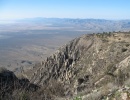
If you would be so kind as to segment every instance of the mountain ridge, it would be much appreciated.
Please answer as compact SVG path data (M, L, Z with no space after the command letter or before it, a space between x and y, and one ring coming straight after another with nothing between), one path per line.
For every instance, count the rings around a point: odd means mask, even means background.
M125 69L129 69L129 65L130 45L129 47L130 43L129 37L130 39L130 34L126 32L127 33L114 33L94 34L90 34L84 35L71 41L69 44L67 44L59 49L55 54L47 58L45 61L41 62L40 68L29 78L32 83L38 84L42 86L44 84L50 84L48 83L52 81L50 80L55 80L61 83L64 87L66 91L65 92L65 96L69 96L77 94L84 95L90 93L93 89L97 89L101 88L105 85L111 83L120 85L129 78L129 72ZM125 71L127 73L124 73L124 69ZM121 67L121 66L125 66L126 67ZM109 87L110 89L113 87ZM122 76L118 75L121 74ZM121 78L123 77L124 79Z
M7 25L5 20L5 24L4 24L2 25L1 23L1 30L2 32L6 32L8 28L11 31L16 31L16 24L17 26L17 31L22 30L41 30L52 29L56 29L56 30L60 28L60 29L75 30L82 30L86 31L86 33L100 32L119 31L129 31L130 29L130 20L115 20L99 19L81 19L65 18L27 18L29 19L24 19L16 20L9 24L7 22ZM4 25L6 26L6 28L5 30ZM4 23L4 21L2 22ZM26 25L26 29L25 27Z
M45 60L40 63L36 64L33 68L27 71L23 72L23 76L30 80L29 81L29 82L34 84L42 88L42 87L46 87L44 92L43 93L47 92L46 96L47 94L48 99L46 98L48 100L65 100L69 99L71 100L78 97L79 96L84 100L109 100L113 99L120 100L125 100L121 98L129 98L130 92L129 93L130 87L129 88L130 80L130 32L117 32L113 33L109 32L110 33L104 32L106 33L90 34L86 34L80 37L78 37L66 44L60 48L52 55ZM45 99L45 95L44 97L42 93L43 90L37 90L41 92L34 92L37 94L36 97L39 97L38 100Z

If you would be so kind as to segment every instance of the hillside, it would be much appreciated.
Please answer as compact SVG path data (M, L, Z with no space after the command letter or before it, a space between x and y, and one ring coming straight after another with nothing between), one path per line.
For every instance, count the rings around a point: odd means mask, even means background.
M59 49L56 53L46 59L45 61L41 62L40 68L37 69L33 75L29 78L31 82L41 85L49 83L49 81L54 80L55 80L63 84L65 89L66 89L65 95L68 96L76 94L84 96L85 95L95 90L99 91L106 88L106 87L110 89L106 92L109 92L113 87L114 86L123 86L124 82L128 80L129 78L129 70L130 62L129 64L130 58L130 33L106 33L102 34L91 34L82 36L73 40L68 44L67 44Z
M0 67L5 67L8 69L17 73L21 72L24 70L30 69L35 63L40 62L48 57L52 54L61 46L73 39L87 33L95 33L110 32L119 31L126 32L130 30L130 20L116 20L96 19L88 19L62 18L27 18L23 19L11 20L12 21L6 20L0 21L0 55L1 53L0 60Z
M84 35L71 41L67 44L57 50L53 55L49 57L45 60L38 64L37 64L31 69L23 73L23 77L24 76L29 79L30 82L37 85L37 86L44 87L49 87L51 97L54 96L50 99L61 100L66 100L68 97L68 99L73 100L72 98L79 97L80 95L83 100L111 100L112 98L118 100L127 100L121 98L129 98L130 92L130 37L130 33L128 32L119 32L117 33L110 33L94 34L90 34ZM43 97L42 100L44 100Z

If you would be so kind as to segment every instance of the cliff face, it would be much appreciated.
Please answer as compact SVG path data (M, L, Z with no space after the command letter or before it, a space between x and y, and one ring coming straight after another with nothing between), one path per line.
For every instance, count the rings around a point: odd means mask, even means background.
M100 96L97 98L99 98L105 95L109 94L109 92L113 90L113 86L119 87L123 86L125 82L129 79L130 75L130 33L106 33L104 34L94 34L84 35L71 41L70 43L65 45L59 49L56 53L49 57L44 61L40 64L31 69L31 72L36 72L32 75L28 75L29 72L27 73L26 74L31 82L41 85L41 86L47 84L51 83L53 86L52 80L54 80L64 85L65 93L66 96L79 94L79 95L83 96L84 100L88 100L90 92L91 93L97 93L102 92ZM107 87L107 91L103 92L102 91Z
M57 80L62 82L66 81L70 81L70 77L71 78L75 77L73 76L76 70L75 69L76 62L80 60L80 59L83 55L84 51L88 48L93 44L93 40L90 39L89 36L88 37L80 38L78 38L72 41L68 44L62 47L54 54L46 59L46 61L41 62L41 66L34 74L31 79L32 82L36 83L40 83L42 84L48 80L52 78L56 79ZM40 74L40 77L37 77L35 76L39 76ZM87 43L85 42L90 41Z

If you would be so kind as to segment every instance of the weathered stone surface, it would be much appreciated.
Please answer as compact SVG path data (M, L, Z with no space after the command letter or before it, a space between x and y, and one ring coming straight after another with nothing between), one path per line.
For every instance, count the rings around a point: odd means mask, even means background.
M49 57L44 61L42 62L35 72L36 73L30 76L29 79L30 81L38 84L41 85L47 84L50 80L55 80L63 84L65 88L66 87L69 87L65 90L74 94L79 94L84 95L88 94L92 92L92 90L99 90L109 83L110 83L114 84L118 86L122 86L124 82L128 79L129 79L130 73L130 33L113 33L109 34L105 33L107 34L94 34L84 35L81 37L77 38L73 40L69 43L57 50L56 53ZM104 93L108 93L108 91L103 93L103 95L107 95ZM112 87L107 86L111 89Z

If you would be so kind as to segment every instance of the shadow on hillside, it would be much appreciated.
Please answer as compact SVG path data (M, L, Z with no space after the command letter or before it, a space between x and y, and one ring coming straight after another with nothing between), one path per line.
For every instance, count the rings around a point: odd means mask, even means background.
M64 90L62 85L55 82L54 83L53 85L48 84L41 87L37 85L30 83L31 82L27 79L22 77L23 78L18 78L13 72L5 69L0 69L0 100L53 100L54 98L54 96L64 96Z

